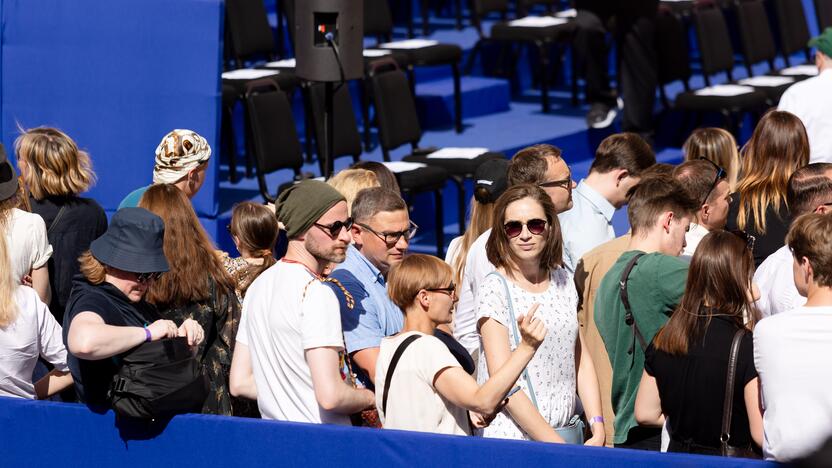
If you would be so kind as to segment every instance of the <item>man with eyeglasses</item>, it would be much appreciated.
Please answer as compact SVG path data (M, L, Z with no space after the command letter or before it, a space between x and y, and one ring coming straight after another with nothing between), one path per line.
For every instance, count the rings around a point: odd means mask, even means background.
M398 333L403 328L403 313L387 295L386 278L390 267L401 262L408 250L410 240L418 227L410 221L407 206L399 194L384 188L376 187L359 191L350 209L355 220L351 228L353 244L348 247L346 260L334 268L329 277L339 281L354 300L351 308L345 293L332 284L340 303L340 311L346 349L353 363L352 369L358 380L367 388L374 389L376 363L382 338Z
M573 207L558 216L562 228L564 265L570 273L574 273L579 260L584 254L597 246L615 238L615 234L612 224L612 218L615 212L627 203L627 192L639 182L642 172L655 164L656 160L652 148L643 138L634 133L618 133L605 138L598 147L587 177L578 184L572 195Z
M756 305L763 318L799 308L805 304L806 298L799 293L793 279L792 268L793 255L786 244L764 260L755 272L753 282L758 287L760 295ZM832 213L832 163L813 163L798 169L790 177L787 190L787 202L795 218L800 215L810 213Z
M247 290L230 375L232 394L257 399L262 418L300 422L350 425L349 415L373 406L374 396L370 390L353 388L341 378L341 353L344 348L338 300L335 293L323 284L328 280L321 275L329 264L343 262L351 239L349 231L354 221L348 217L346 201L340 193L325 183L313 180L305 180L284 190L278 199L276 207L277 218L285 227L289 243L286 255L276 264L260 275Z
M705 159L698 159L683 163L674 169L673 176L683 187L694 200L700 201L701 205L695 216L685 237L686 245L682 253L682 258L689 260L693 255L699 243L710 231L724 228L726 224L731 196L726 171L709 160Z

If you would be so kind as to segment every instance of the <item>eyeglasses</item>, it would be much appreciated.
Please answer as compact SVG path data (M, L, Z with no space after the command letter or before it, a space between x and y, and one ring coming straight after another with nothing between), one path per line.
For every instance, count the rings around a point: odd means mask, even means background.
M342 229L350 230L354 222L353 217L349 217L343 221L337 221L329 225L324 225L317 223L313 225L328 233L331 238L336 238L340 233Z
M440 292L446 294L451 297L454 297L456 293L455 292L455 284L451 281L450 285L444 288L426 288L425 291L436 292Z
M545 230L547 221L542 219L532 219L525 222L517 221L509 221L504 224L504 230L506 235L510 238L515 238L521 234L525 225L531 234L536 235L542 234Z
M745 242L748 250L753 251L756 240L756 237L747 233L746 231L740 230L731 230L730 233L736 236Z
M543 188L558 187L563 188L567 190L572 190L572 179L570 175L563 179L543 182L536 184L540 187Z
M152 272L148 273L136 273L136 281L139 283L146 283L152 281L158 280L162 277L163 273L161 272Z
M404 231L392 232L378 232L364 223L355 223L358 225L372 233L381 239L389 246L393 246L403 237L409 241L414 237L418 229L417 225L411 221L408 228Z
M704 205L713 191L721 180L726 178L727 174L725 170L710 160L702 157L696 159L700 160L705 161L711 164L716 170L716 176L709 190L699 205Z

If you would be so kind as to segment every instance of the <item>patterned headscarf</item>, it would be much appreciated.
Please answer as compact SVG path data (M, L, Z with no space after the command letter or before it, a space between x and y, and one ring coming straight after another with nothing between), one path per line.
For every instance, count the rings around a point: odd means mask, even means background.
M182 179L193 169L208 161L211 155L211 149L207 141L201 136L192 130L176 129L165 135L155 152L155 162L153 178L153 184L174 183Z

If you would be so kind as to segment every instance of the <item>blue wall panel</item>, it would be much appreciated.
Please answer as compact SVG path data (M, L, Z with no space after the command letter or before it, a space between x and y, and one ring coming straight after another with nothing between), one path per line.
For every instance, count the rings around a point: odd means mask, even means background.
M219 109L219 81L222 46L221 40L223 4L220 0L4 0L0 4L0 21L2 25L1 77L2 81L0 136L8 150L18 133L17 127L55 126L64 130L91 154L99 181L90 193L107 209L114 209L124 195L135 188L150 183L155 149L164 134L175 128L190 128L204 136L214 149L214 158L205 186L193 203L201 215L216 216Z
M156 435L115 429L113 413L98 415L79 405L0 398L0 446L2 450L2 466L51 467L62 464L73 466L109 466L145 468L159 466L182 467L268 466L385 468L402 466L499 467L569 466L574 468L604 466L641 468L666 467L764 467L777 465L751 460L694 455L666 454L640 451L487 439L385 430L291 423L214 416L188 415L174 418L162 432Z

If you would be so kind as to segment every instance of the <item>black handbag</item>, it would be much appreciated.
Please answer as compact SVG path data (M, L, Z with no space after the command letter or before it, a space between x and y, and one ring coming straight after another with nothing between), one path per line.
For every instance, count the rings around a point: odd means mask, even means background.
M178 414L200 411L208 394L209 386L207 378L184 337L173 338L144 343L129 351L120 358L120 369L113 379L108 395L111 404L117 415L141 419L153 419L169 417Z
M733 397L735 384L737 360L738 352L740 343L747 330L741 329L734 334L730 352L727 371L726 386L724 401L722 425L720 439L720 455L728 457L753 458L762 458L753 448L752 443L745 447L736 447L729 445L731 424L733 405Z

